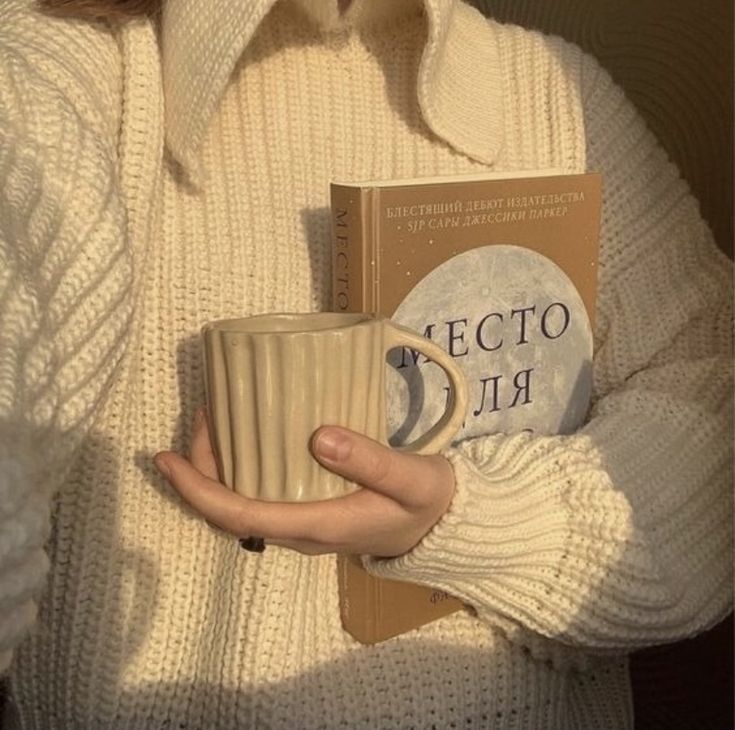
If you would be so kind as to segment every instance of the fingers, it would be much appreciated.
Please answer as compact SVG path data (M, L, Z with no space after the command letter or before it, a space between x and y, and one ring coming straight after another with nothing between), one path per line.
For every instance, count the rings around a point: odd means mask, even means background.
M446 491L449 484L453 493L454 478L451 468L442 456L428 457L398 451L352 431L340 427L331 426L320 428L315 434L312 441L312 450L316 458L326 467L360 485L385 495L404 505L420 505L435 498L437 490Z
M247 535L242 513L244 509L243 498L215 480L203 474L185 459L175 452L161 452L154 457L154 464L184 500L188 504L207 520L235 534Z
M190 506L209 522L237 536L271 538L281 538L287 540L300 540L314 534L322 513L314 507L320 503L292 503L270 502L248 499L202 473L184 458L175 452L160 452L154 459L155 464L171 485Z
M385 529L385 525L393 522L401 508L396 503L368 490L362 490L343 497L321 501L300 503L270 502L248 499L202 474L184 458L174 452L161 452L155 456L155 464L171 485L194 510L210 523L238 537L251 538L264 538L266 542L313 555L337 552L372 552L383 555L383 548L374 548L374 541ZM259 543L251 539L242 545L247 549L254 549ZM375 512L375 499L385 503L379 512ZM391 543L387 554L396 554Z
M313 454L325 467L364 487L342 497L312 502L270 502L247 498L219 482L205 417L200 412L194 422L190 461L174 452L161 452L155 456L155 464L172 486L191 507L209 522L240 538L251 538L242 544L248 549L262 548L262 542L253 538L264 538L267 542L311 554L338 552L384 556L398 555L412 548L446 510L454 492L454 477L450 464L441 456L422 456L396 451L359 434L340 427L323 427L317 431L312 441Z

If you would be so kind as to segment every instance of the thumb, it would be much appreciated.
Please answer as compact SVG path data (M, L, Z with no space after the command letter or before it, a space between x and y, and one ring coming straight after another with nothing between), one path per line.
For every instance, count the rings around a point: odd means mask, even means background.
M316 459L326 468L362 486L385 495L407 506L424 503L429 495L439 485L438 480L448 477L444 469L438 469L435 457L427 457L398 451L365 436L341 427L325 426L316 431L312 439L312 451Z

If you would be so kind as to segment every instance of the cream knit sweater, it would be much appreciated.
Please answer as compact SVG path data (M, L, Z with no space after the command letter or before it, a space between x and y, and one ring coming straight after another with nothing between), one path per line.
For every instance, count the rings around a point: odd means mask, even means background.
M39 17L25 0L4 0L0 15L0 664L9 667L16 720L23 728L498 728L618 730L632 726L625 651L701 631L727 613L731 598L729 264L716 250L693 198L623 95L593 60L560 40L493 23L455 0L359 1L341 18L334 0L212 0L167 0L161 33L143 19L118 28ZM469 609L376 647L359 647L339 626L334 556L308 557L270 546L263 555L247 554L184 507L153 469L150 455L165 446L185 450L193 410L204 400L197 331L206 320L271 311L313 311L329 307L328 180L382 178L545 167L602 171L605 185L594 404L588 424L572 436L495 435L448 451L458 486L451 508L419 546L401 559L365 563L378 574L435 585L463 598Z

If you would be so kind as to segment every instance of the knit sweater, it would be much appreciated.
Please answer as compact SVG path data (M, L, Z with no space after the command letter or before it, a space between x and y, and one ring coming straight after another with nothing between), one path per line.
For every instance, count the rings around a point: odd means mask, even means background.
M114 26L42 17L24 0L8 0L0 10L0 654L10 677L15 723L24 728L498 728L619 730L632 724L625 652L700 632L727 613L731 601L729 264L717 250L687 187L617 86L592 58L562 40L495 23L455 0L396 3L356 0L343 16L333 0L210 0L205 14L196 0L167 0L160 27L145 19ZM377 575L433 585L463 599L467 609L374 647L359 646L339 625L335 556L310 557L273 546L251 555L184 506L153 468L150 455L164 447L186 451L192 412L204 400L198 330L207 320L272 311L313 311L329 307L328 181L543 168L602 172L604 193L593 405L585 426L571 436L500 434L470 440L446 452L455 472L456 492L447 512L414 550L397 559L364 562Z

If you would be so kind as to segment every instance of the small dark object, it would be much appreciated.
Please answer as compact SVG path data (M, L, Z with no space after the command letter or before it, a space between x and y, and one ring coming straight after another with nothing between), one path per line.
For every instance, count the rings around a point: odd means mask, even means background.
M255 537L248 537L246 538L240 538L238 541L241 547L246 550L251 552L262 553L265 549L265 543L263 538Z

